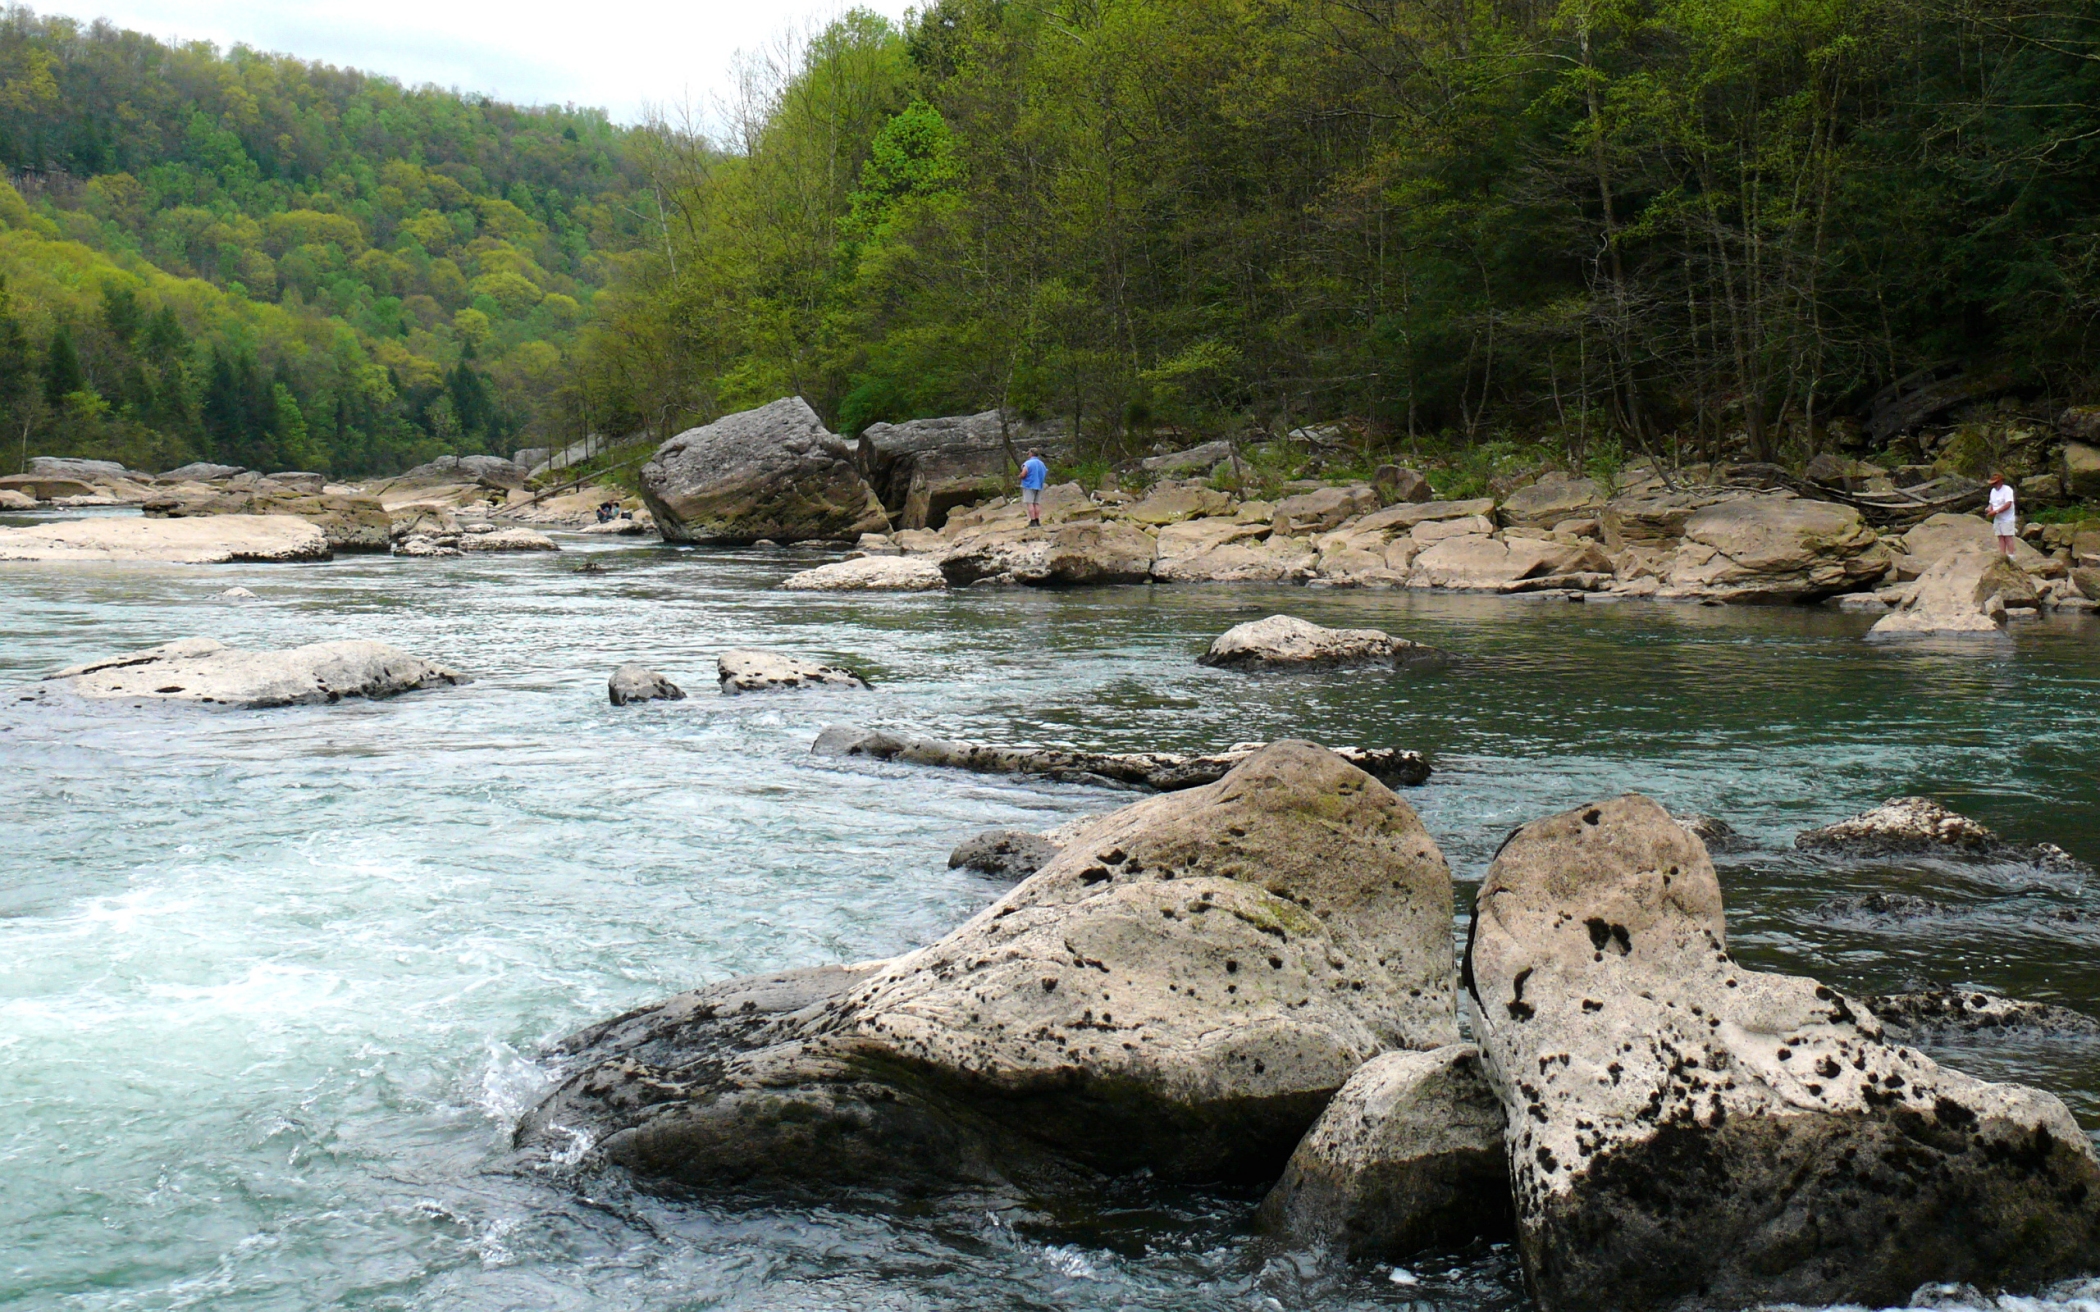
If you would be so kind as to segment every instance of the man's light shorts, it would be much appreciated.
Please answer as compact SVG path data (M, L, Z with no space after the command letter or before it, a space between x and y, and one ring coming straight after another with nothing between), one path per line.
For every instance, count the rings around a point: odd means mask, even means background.
M1039 504L1041 497L1041 489L1027 488L1021 490L1023 504L1028 505Z

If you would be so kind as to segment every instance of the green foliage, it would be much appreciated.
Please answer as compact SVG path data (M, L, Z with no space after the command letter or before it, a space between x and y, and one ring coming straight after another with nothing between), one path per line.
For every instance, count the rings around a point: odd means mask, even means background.
M44 408L22 449L145 460L290 461L343 476L380 472L449 451L487 451L578 436L588 408L575 381L577 351L598 295L623 253L661 228L631 133L590 111L520 108L238 47L227 52L11 8L0 15L0 157L17 183L0 191L0 270L15 287L15 309L42 354ZM94 392L105 406L61 406L75 392ZM454 414L441 434L432 407L442 396Z
M1535 6L1434 6L1419 0L1113 0L1083 5L937 0L899 27L855 11L810 43L743 107L738 138L664 178L679 214L660 251L624 264L620 311L593 335L585 364L609 409L704 415L798 391L843 426L998 405L1065 422L1091 454L1110 455L1158 425L1198 433L1285 428L1324 416L1356 415L1374 437L1479 445L1504 432L1553 434L1568 465L1606 475L1637 455L1804 457L1883 383L1950 357L2064 394L2099 383L2083 339L2100 299L2100 16L2087 4L2049 11L1998 0L1566 0ZM1470 489L1493 475L1469 466L1447 476Z

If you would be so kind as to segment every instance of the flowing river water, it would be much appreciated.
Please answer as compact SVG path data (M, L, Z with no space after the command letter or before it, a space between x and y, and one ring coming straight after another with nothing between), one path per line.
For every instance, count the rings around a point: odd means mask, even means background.
M1512 1254L1489 1247L1419 1259L1406 1275L1269 1250L1248 1226L1254 1199L1133 1186L1094 1213L1047 1225L988 1210L904 1208L878 1197L820 1202L651 1196L610 1177L579 1187L494 1170L516 1117L547 1085L536 1055L550 1040L634 1005L733 974L888 955L940 936L1003 890L945 862L956 841L991 825L1042 828L1133 800L1106 789L811 757L808 744L826 723L891 726L986 741L1189 750L1284 736L1422 749L1437 772L1405 793L1449 857L1459 883L1454 932L1497 845L1520 822L1628 789L1729 820L1756 849L1719 858L1738 955L1862 993L1953 982L2100 1012L2100 889L2019 869L1839 869L1792 853L1792 834L1902 793L1928 793L2022 840L2047 840L2100 864L2100 623L2070 616L2026 623L2005 640L1893 648L1862 642L1869 620L1818 609L1566 604L1480 597L1217 586L846 596L779 593L772 585L819 552L694 550L571 537L560 556L415 560L353 556L310 566L0 568L0 689L69 663L194 635L252 648L368 636L470 672L472 685L380 702L253 711L0 706L0 1307L41 1309L1518 1308L1527 1305ZM1462 654L1448 670L1253 677L1198 668L1193 659L1227 625L1281 610L1326 624L1382 627ZM2040 1084L2100 1128L2100 1051L2085 1044L1997 1041L1938 1054L1973 1073ZM718 697L712 658L734 645L774 646L864 669L876 690ZM1927 894L1954 912L1900 921L1819 913L1830 897L1876 889ZM605 676L627 659L663 669L692 694L685 702L610 707ZM2092 1307L2098 1285L2059 1288L2054 1304ZM236 583L260 595L240 605L212 599Z

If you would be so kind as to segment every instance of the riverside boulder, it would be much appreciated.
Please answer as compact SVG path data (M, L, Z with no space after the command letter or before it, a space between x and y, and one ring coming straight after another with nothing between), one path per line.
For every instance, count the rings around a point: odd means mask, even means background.
M944 589L947 585L938 563L925 557L871 556L834 562L789 575L780 585L783 589L803 591L931 591Z
M1156 539L1135 525L1123 522L1079 521L1048 528L987 529L966 535L937 562L948 587L963 587L980 582L1042 586L1055 586L1144 582L1150 578L1157 551Z
M1331 669L1351 666L1437 664L1449 658L1445 652L1373 629L1331 629L1290 616L1276 615L1234 626L1213 641L1198 663L1210 667L1240 670L1269 669Z
M1472 1044L1452 1044L1429 1051L1390 1052L1371 1059L1353 1073L1294 1151L1282 1177L1265 1198L1259 1214L1264 1228L1300 1246L1326 1246L1353 1261L1393 1260L1427 1248L1455 1249L1478 1237L1503 1238L1513 1231L1504 1147L1506 1115Z
M1962 544L1944 553L1916 580L1904 602L1874 623L1868 635L1876 639L1922 635L1997 634L2005 621L2005 605L2015 602L2031 603L2037 595L2030 578L1993 546Z
M2019 864L2065 873L2088 874L2091 868L2052 843L2025 844L2010 842L1979 822L1925 797L1895 797L1857 816L1798 834L1794 844L1800 851L1869 860L1909 856Z
M781 399L758 409L728 415L708 425L684 431L664 442L640 473L642 496L665 540L748 545L763 538L782 543L819 539L854 539L864 532L886 532L890 525L879 500L859 473L851 446L827 430L813 409L800 396Z
M1435 1048L1453 1041L1448 867L1412 809L1377 782L1310 743L1276 743L1214 785L1144 801L1087 826L1083 839L963 926L925 948L879 964L731 983L627 1014L562 1043L572 1074L519 1125L519 1146L548 1154L582 1147L581 1165L610 1164L690 1185L943 1185L1018 1182L1050 1190L1144 1169L1180 1182L1271 1178L1331 1096L1366 1058L1394 1048Z
M275 651L241 651L210 639L192 638L82 664L47 675L45 681L77 696L99 700L128 698L249 708L336 702L344 698L378 699L413 690L467 683L467 678L456 671L408 655L383 643L359 640L328 642Z
M1730 601L1771 602L1805 601L1868 587L1890 570L1893 556L1853 507L1781 494L1732 497L1697 509L1683 520L1683 540L1666 565L1665 594L1697 595Z
M1764 1303L1898 1305L1930 1281L2023 1289L2100 1266L2100 1160L2062 1102L2036 1089L1979 1081L1884 1040L1880 1023L1816 980L1747 970L1729 956L1720 887L1703 846L1649 799L1630 794L1525 825L1504 844L1479 892L1466 958L1464 1007L1510 1121L1507 1140L1521 1251L1530 1287L1543 1312L1596 1308L1735 1308Z

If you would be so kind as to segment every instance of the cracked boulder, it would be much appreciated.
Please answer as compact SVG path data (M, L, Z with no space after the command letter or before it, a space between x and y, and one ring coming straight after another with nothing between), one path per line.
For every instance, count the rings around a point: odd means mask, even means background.
M1512 1229L1504 1147L1505 1115L1473 1044L1454 1044L1433 1050L1386 1053L1366 1063L1350 1077L1294 1152L1281 1180L1265 1198L1260 1215L1263 1227L1299 1247L1325 1247L1353 1261L1391 1261L1430 1248L1454 1250L1479 1237L1505 1238Z
M1528 824L1503 846L1479 892L1466 960L1464 1005L1505 1109L1520 1252L1541 1309L1739 1308L1763 1303L1897 1305L1931 1281L2025 1290L2100 1267L2100 1160L2061 1100L2038 1089L1979 1081L1887 1041L1875 1016L1811 979L1747 970L1728 953L1720 887L1703 846L1648 798L1629 795Z
M882 963L721 985L618 1017L562 1043L568 1078L519 1127L523 1153L701 1186L870 1185L924 1189L1014 1183L1049 1189L1141 1170L1184 1182L1272 1180L1332 1095L1362 1062L1389 1049L1430 1049L1454 1042L1448 867L1413 810L1376 780L1310 743L1269 745L1217 783L1142 801L1092 823L1042 869L957 930L922 949Z

